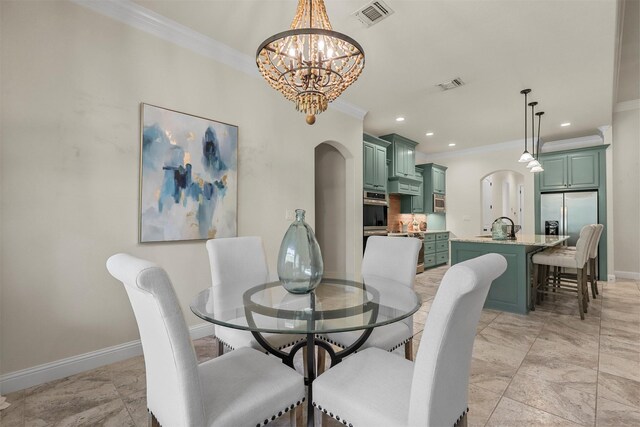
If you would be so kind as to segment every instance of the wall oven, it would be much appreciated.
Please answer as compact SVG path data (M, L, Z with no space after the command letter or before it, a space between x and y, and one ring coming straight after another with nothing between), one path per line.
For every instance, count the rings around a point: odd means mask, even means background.
M385 193L378 193L365 191L363 201L363 226L365 231L376 231L387 230L387 223L388 205Z
M433 212L436 213L445 213L446 211L446 204L445 195L441 194L433 194Z
M363 249L366 248L368 237L376 235L385 236L388 234L387 227L387 223L388 205L385 193L378 193L365 191L363 199Z

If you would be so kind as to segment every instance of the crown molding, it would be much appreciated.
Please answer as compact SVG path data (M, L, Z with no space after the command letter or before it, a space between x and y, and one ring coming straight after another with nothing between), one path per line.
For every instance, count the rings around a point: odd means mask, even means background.
M505 142L476 147L448 152L444 152L429 154L424 154L416 151L416 163L426 163L441 159L454 158L508 150L513 149L522 148L524 144L523 140L515 140ZM541 144L540 152L543 153L595 146L604 144L602 136L598 135L590 135L588 136L562 140L548 141L540 140Z
M614 113L632 110L639 109L640 109L640 99L636 99L634 100L633 100L617 103L614 108Z
M499 143L464 149L448 152L444 152L429 154L425 154L418 152L415 154L420 156L420 162L430 162L434 160L461 157L485 153L495 152L510 149L522 148L524 144L523 140L513 140L515 141L510 141Z
M546 153L558 151L562 151L571 149L591 147L605 144L602 135L590 135L588 136L580 137L568 139L551 141L545 142L541 147L541 153Z
M256 78L262 78L256 66L254 58L212 38L195 31L166 17L141 6L130 0L70 0L71 2L118 21L137 29L216 61ZM338 99L329 104L329 108L362 120L368 111L343 100Z

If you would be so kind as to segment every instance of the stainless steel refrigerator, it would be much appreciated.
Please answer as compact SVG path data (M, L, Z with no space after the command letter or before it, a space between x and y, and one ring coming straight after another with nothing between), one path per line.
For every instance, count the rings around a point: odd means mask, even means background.
M541 223L541 232L547 234L553 234L555 222L557 222L557 234L571 236L567 244L570 246L575 246L581 230L584 225L598 223L598 191L586 191L584 192L549 193L541 194L541 213L540 217Z

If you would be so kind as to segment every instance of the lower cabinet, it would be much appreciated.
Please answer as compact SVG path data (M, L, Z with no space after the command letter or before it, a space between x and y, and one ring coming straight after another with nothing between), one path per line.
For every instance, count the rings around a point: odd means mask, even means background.
M429 233L424 235L424 265L425 269L445 264L449 262L449 232L443 232L441 233Z

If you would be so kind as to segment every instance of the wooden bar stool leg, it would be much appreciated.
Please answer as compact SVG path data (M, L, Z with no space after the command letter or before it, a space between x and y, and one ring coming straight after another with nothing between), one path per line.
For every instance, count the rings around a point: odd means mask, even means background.
M599 274L598 263L598 257L596 256L593 261L594 265L595 285L596 294L599 295L599 292L597 284Z
M577 272L577 291L578 307L581 320L584 320L584 304L583 289L581 284L582 282L582 277L583 273L582 269L578 269Z
M593 298L596 299L598 294L597 287L596 265L596 258L593 258L589 260L590 267L591 289Z
M585 299L585 303L584 310L586 314L590 300L588 288L589 288L588 283L587 267L585 263L585 266L583 270L583 295Z
M538 291L539 271L540 266L536 264L533 264L532 275L533 275L530 290L530 310L535 311L535 305Z

